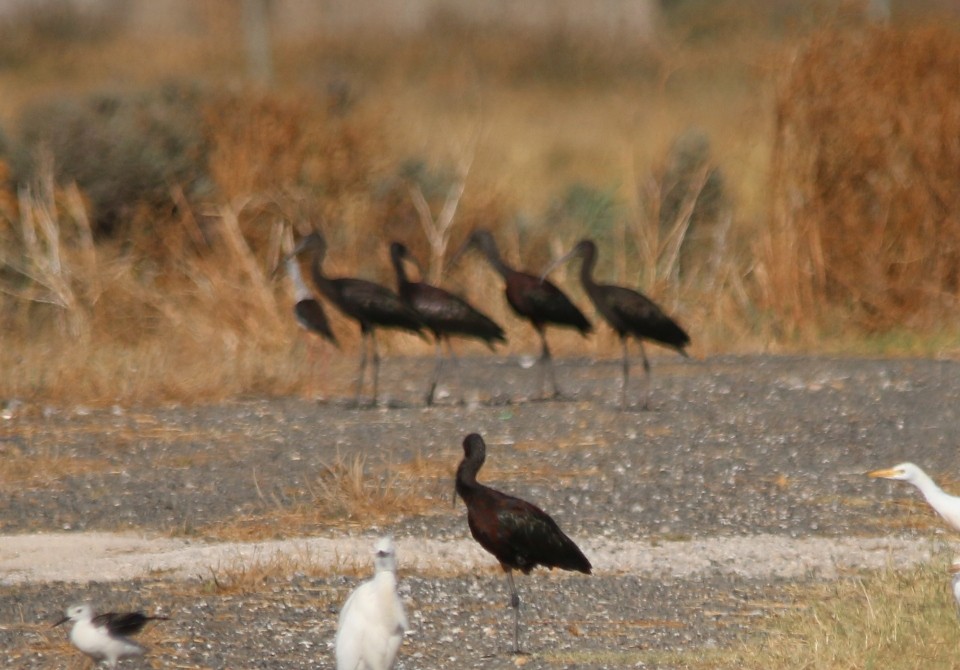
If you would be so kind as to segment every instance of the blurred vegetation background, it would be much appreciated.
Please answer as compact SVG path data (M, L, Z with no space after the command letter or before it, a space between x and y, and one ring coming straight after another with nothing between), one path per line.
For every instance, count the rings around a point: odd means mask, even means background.
M392 239L403 241L443 285L464 295L507 327L510 354L534 349L533 333L511 315L489 270L468 258L449 269L444 262L474 227L491 228L511 263L536 271L585 236L600 246L600 279L640 288L676 316L693 337L693 352L798 351L954 356L958 354L960 279L960 9L946 0L782 0L440 1L339 3L332 0L12 0L0 6L0 374L0 397L91 403L214 400L250 393L295 393L338 388L338 374L351 375L357 327L328 310L344 350L312 349L292 320L290 286L274 269L294 234L322 227L330 242L327 270L394 284L386 251ZM555 351L568 355L616 355L615 337L603 328L588 341L558 332ZM383 337L386 353L428 354L431 346L407 335ZM587 302L570 270L556 278L586 308ZM454 218L441 230L441 210L455 206Z

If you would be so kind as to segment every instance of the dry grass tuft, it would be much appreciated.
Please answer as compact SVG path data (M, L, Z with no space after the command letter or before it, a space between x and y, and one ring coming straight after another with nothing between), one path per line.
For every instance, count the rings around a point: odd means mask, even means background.
M305 548L300 554L278 553L268 556L238 557L232 561L209 568L209 575L199 575L200 591L225 595L257 593L271 588L278 583L284 583L296 574L312 577L325 577L333 575L367 576L370 571L370 565L362 565L352 562L341 561L333 565L320 561ZM336 589L326 589L336 596Z
M0 486L25 490L55 490L59 481L64 478L77 476L87 473L103 472L110 467L109 461L99 459L79 459L70 455L40 455L34 456L10 455L4 449L0 449Z
M198 530L201 534L223 540L249 540L273 538L314 532L319 528L368 528L406 518L431 514L449 513L449 464L420 456L403 464L370 464L364 455L346 457L338 454L335 460L326 464L305 491L288 491L289 501L260 495L266 507L262 512L233 519ZM259 492L264 489L263 483L255 480L254 485Z
M802 593L800 599L809 606L799 612L774 620L765 636L760 640L748 642L736 656L738 667L754 668L783 667L829 668L882 667L897 670L901 668L952 668L956 666L957 624L957 607L952 596L946 558L941 558L933 563L902 570L889 569L859 577L842 580Z
M375 470L367 466L367 458L361 455L345 458L338 455L336 460L326 465L315 481L312 499L322 515L354 521L365 520L380 520L428 512L436 503L434 496L422 496L423 478L409 470L402 471L390 466Z
M879 27L858 31L816 33L796 54L778 92L775 112L776 132L773 159L773 231L762 239L760 289L764 306L779 314L786 328L804 332L813 323L825 328L834 315L870 332L902 327L922 332L945 321L955 324L960 291L960 192L956 184L956 167L960 162L960 97L960 33L948 26L917 28Z
M805 668L823 670L845 670L851 668L885 668L891 670L956 668L957 623L958 611L951 592L947 557L940 557L932 563L902 570L887 569L825 584L798 588L795 597L797 607L774 609L771 615L762 620L761 631L730 647L676 652L627 650L620 652L551 655L549 659L561 662L600 663L612 667L634 667L638 665L691 668L699 670L729 668Z

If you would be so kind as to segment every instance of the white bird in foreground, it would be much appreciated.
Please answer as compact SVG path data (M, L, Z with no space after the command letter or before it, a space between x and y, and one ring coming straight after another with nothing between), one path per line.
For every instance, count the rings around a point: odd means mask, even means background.
M952 575L952 591L958 607L958 616L960 616L960 556L954 558L950 567L949 570Z
M347 600L340 614L335 642L336 664L337 670L389 670L393 667L404 633L409 627L396 587L396 561L394 544L390 537L379 539L375 547L375 576L355 589Z
M905 481L914 485L919 489L930 506L956 530L960 531L960 497L954 496L945 492L919 467L912 463L905 462L888 469L878 470L868 473L869 477L882 478Z
M74 646L96 662L106 661L109 668L114 669L120 659L144 655L146 648L125 636L139 633L149 620L167 620L168 617L146 615L141 612L118 613L110 612L97 615L89 604L78 604L70 607L66 610L64 618L54 624L54 628L70 620L74 623L69 635L70 640Z

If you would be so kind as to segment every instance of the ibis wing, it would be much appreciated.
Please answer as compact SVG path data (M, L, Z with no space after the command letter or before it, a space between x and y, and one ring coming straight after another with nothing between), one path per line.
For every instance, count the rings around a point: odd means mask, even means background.
M559 288L549 281L521 273L513 273L508 281L507 290L508 301L518 313L534 321L574 327L584 333L590 332L592 326L582 313Z
M443 289L426 284L407 284L408 289L404 296L429 327L440 333L470 335L486 340L504 340L505 336L501 327L462 298Z
M339 295L337 303L342 310L361 321L369 321L380 325L398 327L414 330L421 330L423 323L414 311L401 300L399 296L383 286L363 280L347 278L335 280Z
M665 314L659 306L646 296L641 293L625 287L608 285L603 287L603 305L597 307L603 311L609 311L613 321L622 324L622 329L637 336L653 340L673 347L682 348L688 345L690 340L688 335L675 321Z
M513 549L513 566L527 573L537 565L591 573L591 564L572 540L563 532L552 518L536 506L519 499L513 499L513 504L503 507L498 513L498 518L502 540Z

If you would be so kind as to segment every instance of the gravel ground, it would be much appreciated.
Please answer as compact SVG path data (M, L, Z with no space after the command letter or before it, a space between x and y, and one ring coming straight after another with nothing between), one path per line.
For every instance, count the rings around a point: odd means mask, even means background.
M645 650L693 650L726 644L790 602L790 586L833 575L820 569L787 572L775 564L829 564L839 542L895 535L907 539L896 551L920 547L919 559L943 548L943 528L908 485L868 480L863 472L910 459L947 485L952 481L960 407L960 365L955 361L726 356L693 363L668 356L655 359L651 411L618 411L617 363L564 359L558 370L568 401L529 401L537 376L515 359L464 359L468 404L423 408L419 401L431 361L387 359L381 382L388 398L382 408L353 410L340 400L252 400L215 406L93 410L8 404L0 424L0 533L123 531L201 543L232 523L261 520L269 535L277 511L304 505L331 464L363 454L368 468L424 470L424 513L401 518L335 520L309 515L273 534L335 538L391 532L401 541L401 580L413 629L401 652L401 668L508 667L518 661L503 652L510 640L505 581L490 563L410 570L403 565L418 537L438 542L469 542L462 506L450 509L451 479L464 433L479 431L488 442L488 461L480 479L542 505L576 541L596 552L607 546L649 551L648 560L671 562L669 547L679 557L709 553L709 566L683 573L642 563L601 570L590 577L540 571L520 580L529 667L628 667L651 662ZM151 656L124 667L243 668L332 667L331 643L337 607L367 570L352 564L349 570L291 570L240 588L225 587L209 573L187 578L153 574L119 582L39 583L0 577L0 657L11 668L57 668L77 656L48 625L68 603L86 599L108 607L140 606L175 616L147 633ZM767 570L730 570L738 561L771 564ZM726 542L718 560L703 542ZM797 540L785 554L764 549Z

